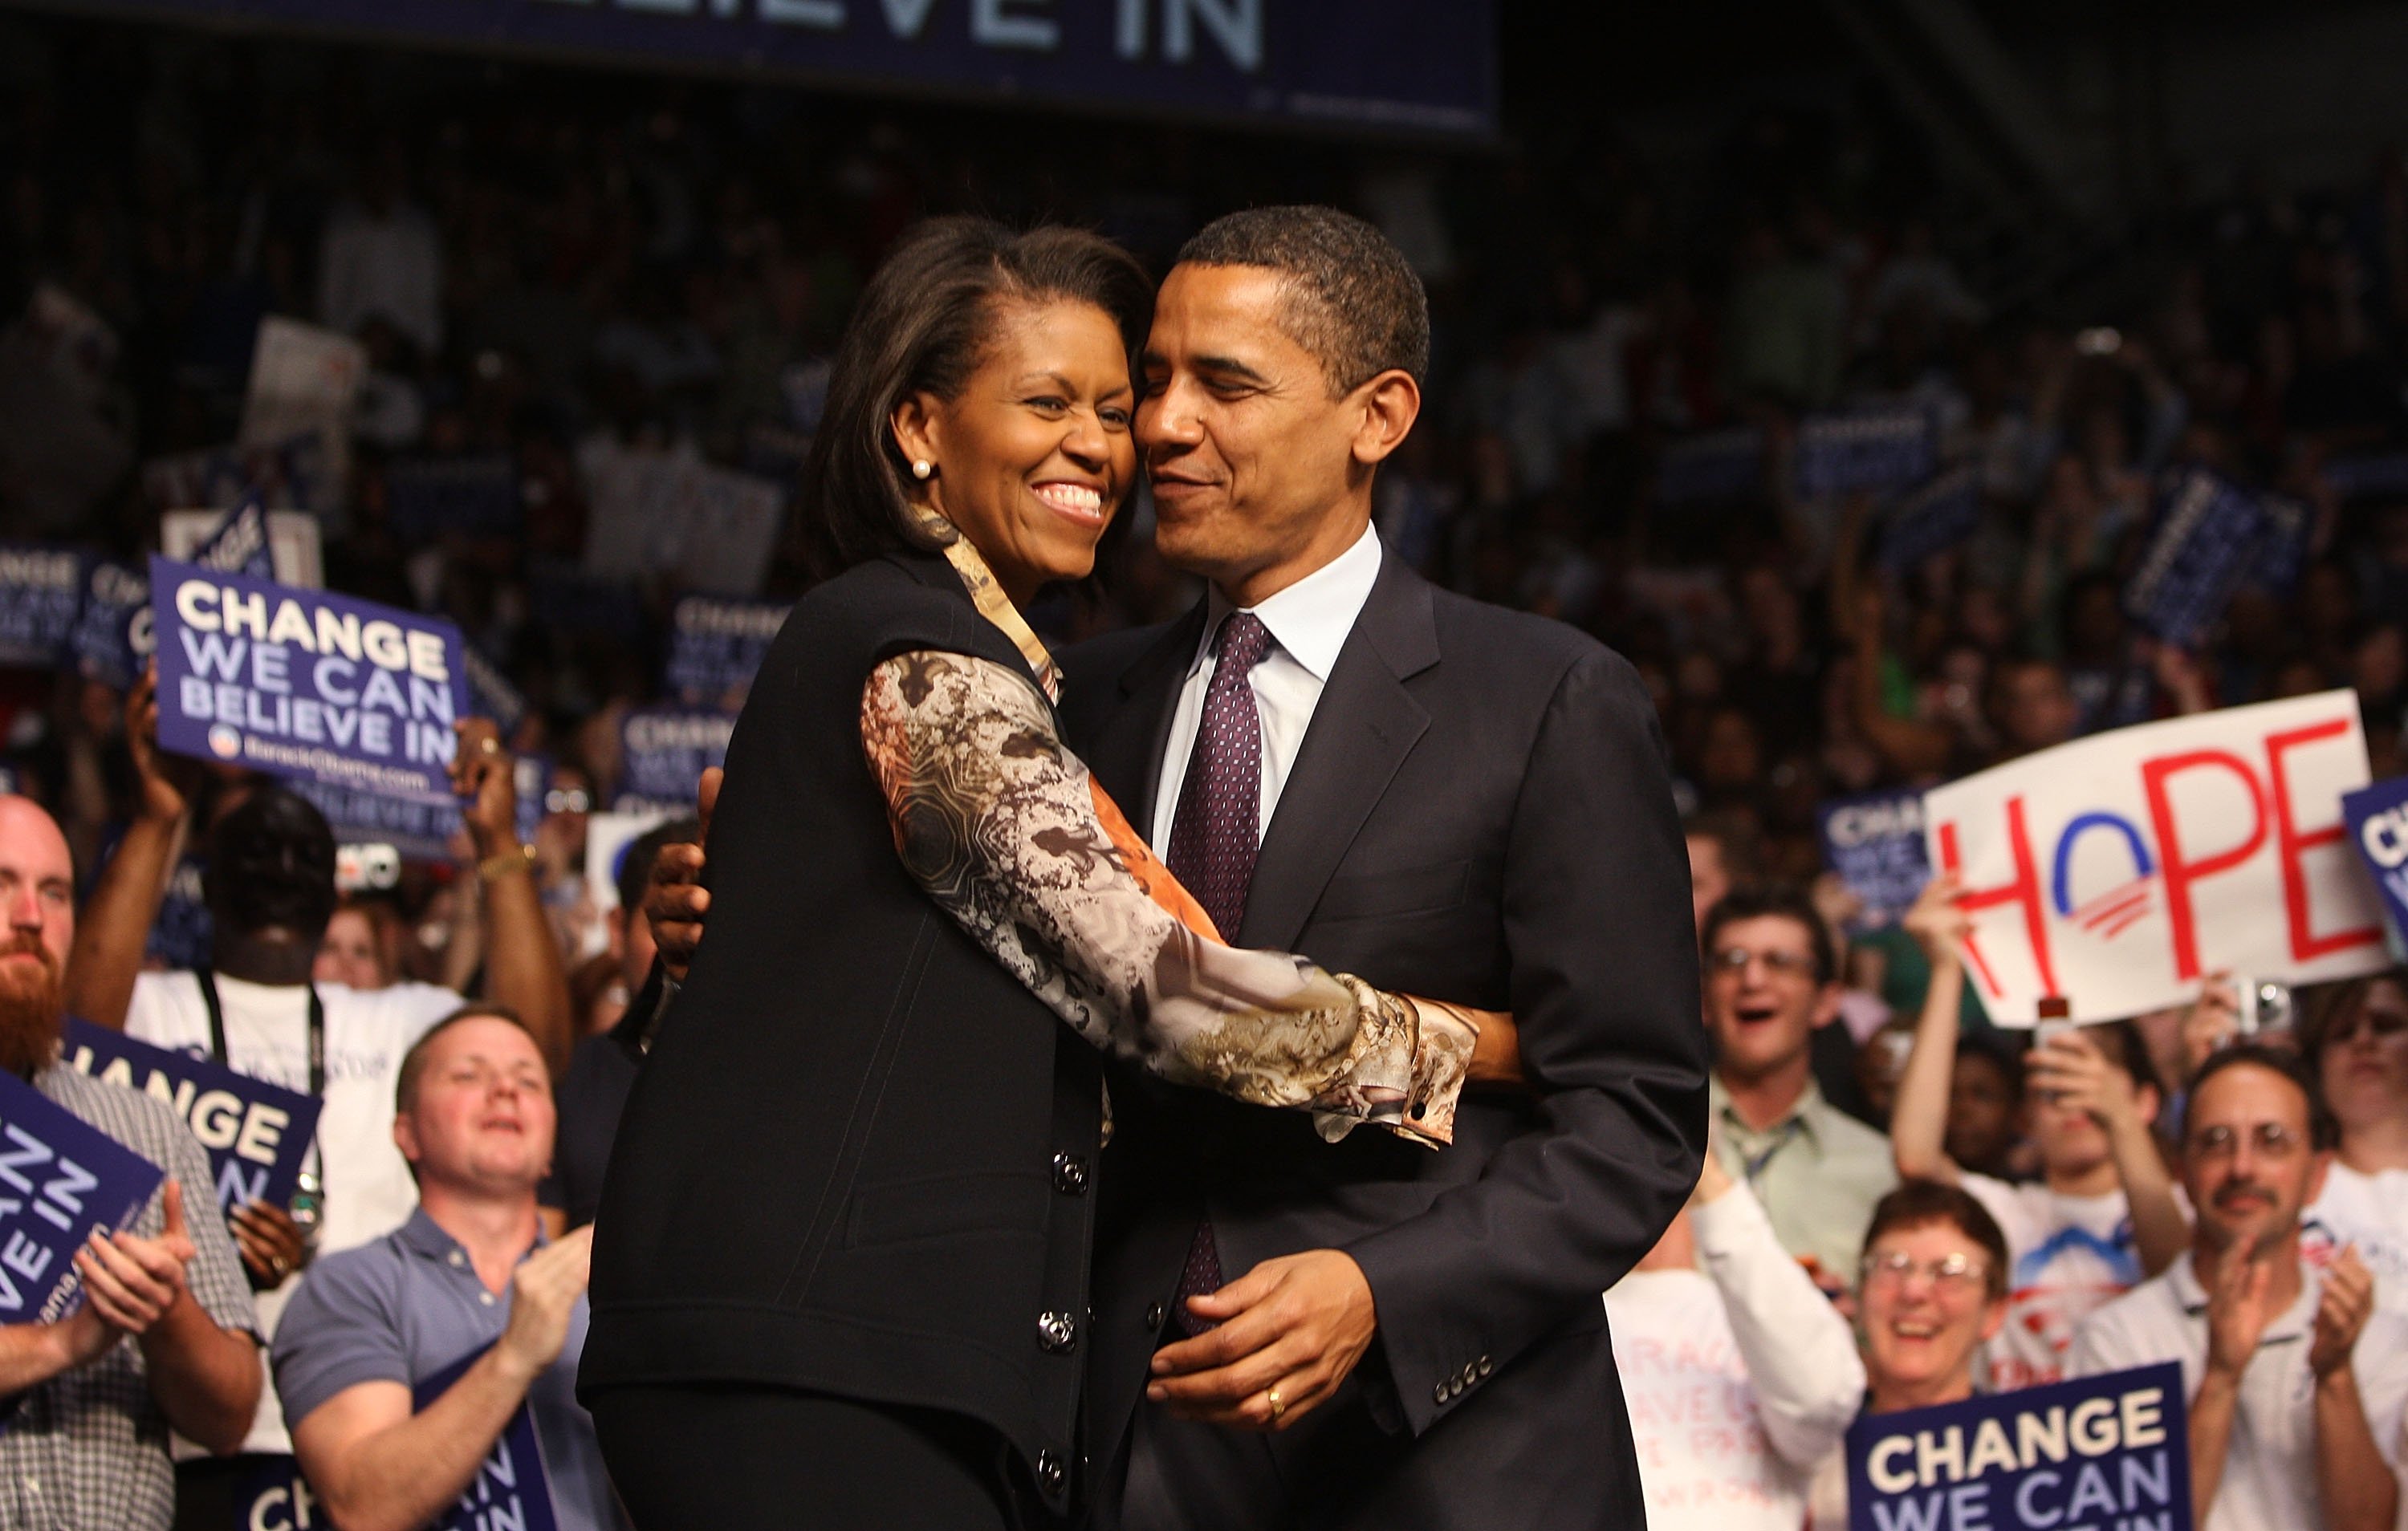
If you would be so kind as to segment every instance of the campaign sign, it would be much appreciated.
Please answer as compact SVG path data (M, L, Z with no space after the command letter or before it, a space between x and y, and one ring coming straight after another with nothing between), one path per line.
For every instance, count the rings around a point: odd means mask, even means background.
M0 1324L55 1322L69 1312L80 1284L71 1257L96 1230L113 1231L132 1224L165 1178L163 1170L50 1099L15 1074L0 1070Z
M1859 1417L1846 1437L1850 1531L2189 1531L2192 1525L2186 1399L2179 1363L2166 1362L2125 1371L1970 1399L1961 1403Z
M623 765L616 805L622 811L640 811L651 806L683 811L693 801L697 780L704 768L724 765L727 745L737 720L723 713L649 708L627 713L622 728Z
M426 799L388 796L378 793L304 780L291 782L294 791L317 808L326 820L339 845L379 843L390 845L401 855L414 860L437 861L448 859L450 837L462 827L456 806Z
M2267 520L2266 531L2246 572L2247 581L2261 590L2286 597L2297 586L2306 567L2316 527L2316 513L2307 502L2286 495L2262 494L2258 501Z
M724 600L691 595L678 602L673 613L671 645L665 676L666 685L691 703L705 704L742 694L749 687L790 608L784 604Z
M2348 845L2342 797L2369 782L2369 766L2354 692L2342 690L2128 727L2085 737L1932 790L1925 794L1926 834L1933 867L1960 874L1973 927L1965 952L1988 1015L2001 1025L2032 1026L2042 995L2066 996L2076 1022L2108 1021L2190 1001L2204 972L2221 968L2292 984L2345 979L2386 966L2377 902Z
M513 1413L455 1504L428 1522L427 1531L557 1531L545 1467L529 1405L523 1403ZM452 1387L491 1347L487 1345L413 1385L413 1410L424 1410Z
M1927 412L1913 408L1809 416L1800 423L1796 439L1794 467L1799 492L1808 496L1860 490L1893 489L1917 483L1932 475L1937 462L1933 425Z
M159 1048L72 1017L66 1023L63 1058L70 1066L110 1083L145 1093L174 1109L208 1154L216 1179L217 1200L223 1209L256 1201L281 1206L290 1200L315 1132L321 1100L251 1078L206 1058Z
M2257 498L2207 468L2194 467L2173 477L2137 570L2125 589L2126 610L2143 629L2168 643L2195 648L2221 615L2230 596L2258 556L2270 529L2270 518Z
M74 633L81 603L84 580L84 558L74 551L37 544L0 544L0 665L48 667L56 665Z
M79 674L121 691L131 688L153 651L155 641L150 608L149 584L144 571L128 565L104 560L93 563L87 575L83 600L68 646Z
M2408 941L2408 778L2395 778L2344 795L2341 803L2351 838L2381 898L2392 931L2395 950Z
M475 714L492 720L505 740L514 735L526 715L528 704L524 695L484 653L472 645L463 649L462 658Z
M1836 872L1863 905L1856 928L1866 931L1890 925L1913 904L1931 876L1924 840L1923 801L1920 794L1905 791L1867 794L1830 801L1817 808L1818 833L1827 866Z
M190 553L186 561L204 569L236 572L269 580L276 575L267 518L260 496L255 492L245 496Z
M1878 558L1883 568L1900 575L1966 540L1978 528L1981 512L1980 482L1976 469L1967 465L1941 475L1899 498L1888 513L1882 535Z
M288 1453L247 1453L242 1460L247 1464L236 1492L233 1525L242 1531L336 1531L319 1498L301 1473L295 1457Z
M361 600L176 563L154 556L150 564L159 634L159 740L174 751L339 786L449 802L454 721L467 713L460 633L449 622Z
M207 861L198 851L184 855L170 874L146 940L145 957L171 970L196 970L209 966L213 957L213 919L207 903L204 878Z
M520 482L516 465L509 453L496 452L448 458L420 458L395 462L387 467L385 477L388 515L394 535L406 543L420 544L447 534L473 537L514 537L521 526Z

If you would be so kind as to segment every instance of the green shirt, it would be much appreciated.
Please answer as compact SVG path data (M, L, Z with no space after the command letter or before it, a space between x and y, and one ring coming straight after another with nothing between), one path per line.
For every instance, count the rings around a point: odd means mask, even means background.
M1855 1286L1865 1232L1876 1203L1899 1183L1888 1138L1829 1106L1812 1078L1788 1113L1769 1128L1758 1130L1742 1121L1718 1078L1711 1084L1710 1100L1724 1166L1734 1178L1745 1181L1763 1206L1783 1246L1794 1256L1815 1261L1827 1275Z

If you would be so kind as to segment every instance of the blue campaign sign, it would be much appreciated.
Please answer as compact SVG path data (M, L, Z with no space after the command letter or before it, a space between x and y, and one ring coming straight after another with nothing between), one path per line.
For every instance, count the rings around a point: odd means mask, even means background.
M255 491L246 494L235 508L228 512L192 554L189 562L204 569L241 573L262 579L272 579L275 572L267 519L261 495Z
M174 751L343 787L449 802L449 766L455 748L454 721L468 712L460 633L447 622L329 593L298 589L240 574L215 572L154 556L150 565L159 636L159 742Z
M1864 906L1856 924L1861 931L1891 925L1912 905L1930 878L1921 794L1908 791L1866 794L1826 802L1817 808L1817 827L1826 865L1838 874Z
M82 601L85 559L73 550L40 545L0 543L0 665L49 667L58 664L74 632Z
M430 1523L426 1531L558 1531L540 1448L529 1406L523 1403L512 1414L456 1503ZM488 1345L413 1384L413 1409L423 1410L443 1395L490 1349Z
M130 565L104 560L93 564L86 578L84 596L68 646L79 674L119 690L131 688L154 649L147 573Z
M2344 795L2341 801L2347 830L2381 897L2390 929L2393 951L2398 955L2408 942L2408 777L2386 780Z
M1980 481L1976 470L1968 465L1941 474L1900 497L1887 512L1877 558L1883 569L1903 575L1967 539L1979 526L1981 511Z
M302 1475L295 1458L289 1453L251 1453L240 1459L247 1465L237 1482L232 1525L241 1531L336 1531L316 1495Z
M113 1231L132 1224L165 1179L164 1170L89 1124L13 1074L0 1070L0 1324L55 1322L69 1311L80 1286L71 1256L95 1230Z
M865 90L1126 107L1269 124L1322 123L1360 132L1483 137L1494 133L1498 100L1496 0L994 0L939 5L932 0L587 0L580 4L527 4L521 0L109 0L92 8L199 17L249 27L275 24L417 42L605 60L652 70L713 67Z
M2258 498L2206 467L2191 467L2172 475L2162 495L2161 508L2137 570L2125 588L2126 610L2143 628L2162 640L2186 648L2198 645L2216 621L2264 544L2272 521Z
M217 1200L222 1209L261 1200L280 1207L290 1200L314 1135L322 1101L252 1078L205 1058L162 1049L72 1017L66 1022L63 1059L71 1066L108 1082L145 1093L173 1109L208 1152L216 1177Z
M416 458L396 462L386 467L385 481L388 514L394 535L406 543L420 544L447 534L474 537L514 537L521 525L520 480L515 462L509 453L495 452L456 457Z
M688 596L679 602L673 612L671 644L665 678L667 687L693 704L710 704L742 697L791 608L784 604Z
M693 802L697 780L706 767L723 766L736 718L723 713L650 708L628 713L622 726L623 767L614 807L622 812L659 808L683 813Z
M2125 1531L2190 1531L2191 1522L2185 1395L2179 1364L2170 1363L1976 1398L1956 1404L1860 1417L1846 1435L1850 1531L2072 1531L2120 1526Z
M1799 493L1810 495L1862 490L1896 489L1921 482L1932 474L1937 465L1936 435L1929 415L1915 408L1809 415L1798 429L1794 465Z

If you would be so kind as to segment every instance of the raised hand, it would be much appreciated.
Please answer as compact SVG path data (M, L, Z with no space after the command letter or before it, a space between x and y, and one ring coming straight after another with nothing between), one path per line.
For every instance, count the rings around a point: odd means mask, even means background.
M463 799L462 819L480 857L491 856L518 844L515 781L512 758L501 743L495 723L484 718L461 719L453 724L458 740L451 768L453 792Z
M2350 1363L2355 1346L2374 1309L2373 1279L2352 1246L2344 1249L2326 1272L2315 1323L2310 1359L2313 1375L2320 1381Z
M251 1202L236 1207L228 1217L228 1224L253 1290L271 1290L305 1264L310 1252L304 1233L286 1209L265 1202Z
M2237 1247L2220 1260L2209 1300L2209 1367L2237 1381L2243 1374L2272 1316L2268 1300L2272 1266L2262 1261L2248 1259Z
M724 771L712 766L702 773L696 792L697 815L701 827L697 844L664 846L655 858L642 912L651 925L660 960L669 978L682 983L700 939L710 903L710 894L698 882L706 861L705 844Z
M189 810L202 773L198 763L164 751L157 743L158 716L156 662L150 664L126 696L124 716L126 742L140 787L140 811L144 817L164 822L179 821Z
M1900 923L1935 966L1960 962L1963 944L1972 931L1972 919L1960 905L1961 880L1957 874L1942 872L1932 877Z
M510 1312L497 1349L514 1377L529 1383L556 1362L565 1345L578 1298L584 1293L590 1274L592 1229L590 1224L564 1236L523 1261L513 1273Z

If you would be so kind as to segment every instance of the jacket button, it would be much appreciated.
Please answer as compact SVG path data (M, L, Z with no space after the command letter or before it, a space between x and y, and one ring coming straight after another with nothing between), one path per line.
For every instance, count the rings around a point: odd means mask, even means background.
M1085 1161L1080 1156L1067 1152L1054 1154L1053 1161L1054 1184L1058 1193L1068 1195L1082 1195L1089 1185L1089 1171Z
M1060 1494L1066 1479L1066 1470L1060 1454L1050 1449L1040 1451L1036 1463L1035 1473L1039 1489L1049 1496Z
M1150 1305L1145 1312L1144 1321L1149 1330L1158 1331L1163 1325L1168 1316L1168 1309L1162 1302L1156 1302Z
M1480 1379L1485 1379L1493 1373L1494 1366L1490 1357L1484 1355L1478 1360L1475 1376Z
M1049 1310L1039 1315L1038 1325L1040 1348L1051 1353L1069 1353L1076 1346L1076 1324L1073 1316L1068 1313Z
M1447 1384L1442 1381L1434 1386L1433 1393L1433 1400L1435 1404L1443 1405L1448 1399L1450 1395Z

